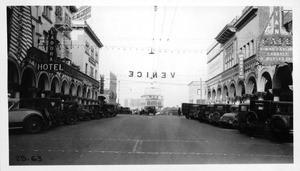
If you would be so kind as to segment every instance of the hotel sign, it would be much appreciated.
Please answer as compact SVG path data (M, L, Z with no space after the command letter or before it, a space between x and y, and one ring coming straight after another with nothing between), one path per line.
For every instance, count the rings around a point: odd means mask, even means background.
M258 45L258 61L262 63L264 65L276 65L281 64L287 62L292 62L292 47L293 41L292 36L290 33L286 32L284 28L281 26L283 26L281 18L282 13L280 7L274 7L271 20L269 22L267 27L264 31L264 32L260 37Z
M59 59L59 61L60 62L56 62L54 61L58 61L57 59L56 46L57 45L56 40L57 32L53 26L49 31L48 51L48 60L43 63L41 63L37 64L37 69L40 71L46 71L50 72L63 71L63 68L61 63Z

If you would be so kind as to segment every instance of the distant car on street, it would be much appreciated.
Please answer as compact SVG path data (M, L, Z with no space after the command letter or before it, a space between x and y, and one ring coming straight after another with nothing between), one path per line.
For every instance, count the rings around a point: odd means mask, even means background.
M132 114L132 112L130 108L128 107L121 107L119 111L117 112L120 114Z

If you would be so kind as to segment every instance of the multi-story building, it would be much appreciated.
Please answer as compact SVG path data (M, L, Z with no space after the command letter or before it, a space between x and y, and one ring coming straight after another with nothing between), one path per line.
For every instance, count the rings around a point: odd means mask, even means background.
M118 87L117 81L117 77L114 73L110 71L109 76L109 78L107 78L107 83L106 81L104 93L106 98L106 102L111 103L117 103L116 98L117 100L117 85Z
M208 58L208 80L206 81L207 87L207 97L210 102L232 102L243 99L249 99L251 95L255 95L259 98L282 100L292 101L293 97L292 60L292 34L284 29L284 24L282 20L283 16L286 15L285 8L281 7L261 7L249 6L244 9L241 16L236 18L230 23L226 25L216 37L217 42L209 49L207 54Z
M163 97L160 92L160 88L152 87L147 87L149 88L145 88L145 94L141 96L141 107L144 108L146 106L154 106L157 108L155 109L161 110L163 108L163 104L164 100Z
M193 103L200 104L205 103L204 94L205 96L205 83L202 81L192 81L192 82L188 84L189 90L189 103Z
M77 100L84 103L96 103L99 92L99 81L95 78L80 71L78 67L79 63L75 64L73 59L77 57L72 56L71 49L73 48L71 39L72 25L71 17L78 9L74 6L7 6L8 46L8 92L11 97L19 98L44 96L51 97L61 97L62 99Z

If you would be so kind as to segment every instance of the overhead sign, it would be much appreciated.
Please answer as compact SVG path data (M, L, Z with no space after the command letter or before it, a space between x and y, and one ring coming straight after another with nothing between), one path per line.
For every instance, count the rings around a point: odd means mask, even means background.
M261 35L259 40L258 55L258 61L259 61L264 65L276 65L281 64L287 62L292 62L292 58L293 54L292 51L292 47L293 41L291 33L286 32L286 31L283 27L282 19L281 15L282 15L280 7L274 7L271 19L268 24L267 28L265 29L263 34Z

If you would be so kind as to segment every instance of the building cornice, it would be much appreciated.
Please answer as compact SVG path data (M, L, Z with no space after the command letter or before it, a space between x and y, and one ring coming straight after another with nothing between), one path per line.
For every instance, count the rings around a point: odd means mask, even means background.
M247 22L255 16L256 12L258 9L258 7L254 6L250 6L246 7L243 11L243 12L242 16L238 18L236 22L235 22L233 26L238 30L242 28Z

